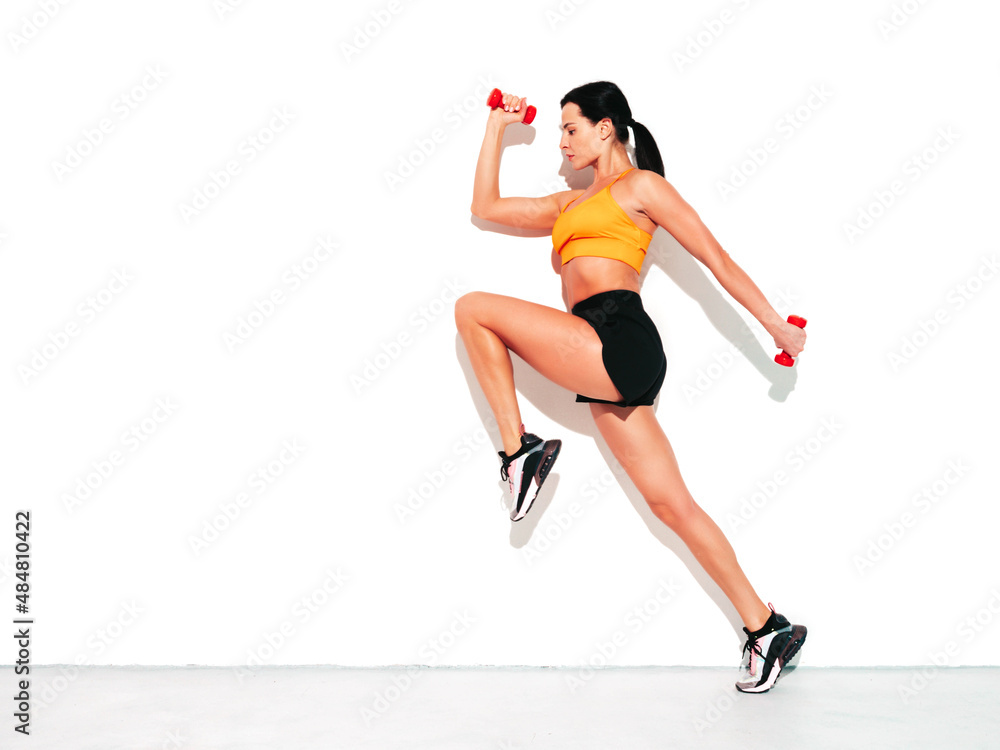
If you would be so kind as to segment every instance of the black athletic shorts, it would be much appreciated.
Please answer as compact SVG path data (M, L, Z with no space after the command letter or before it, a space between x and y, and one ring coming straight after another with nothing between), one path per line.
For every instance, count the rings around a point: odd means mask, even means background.
M594 328L603 344L602 356L608 375L625 400L618 402L606 401L577 394L576 402L606 403L622 406L652 405L665 377L667 364L661 341L654 324L645 311L639 295L631 290L615 290L597 294L578 303L572 309L572 314L584 319Z

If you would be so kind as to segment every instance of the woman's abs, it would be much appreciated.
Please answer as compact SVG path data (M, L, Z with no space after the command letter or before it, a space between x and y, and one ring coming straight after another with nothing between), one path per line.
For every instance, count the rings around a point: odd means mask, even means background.
M563 297L570 309L579 302L596 294L617 289L627 289L639 293L639 276L632 267L623 262L607 258L585 256L575 258L562 266L560 271L563 287Z

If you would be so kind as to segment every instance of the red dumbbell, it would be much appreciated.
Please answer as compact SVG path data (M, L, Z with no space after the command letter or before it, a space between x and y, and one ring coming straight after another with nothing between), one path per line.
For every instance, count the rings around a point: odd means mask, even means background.
M788 366L789 367L794 365L794 360L787 352L783 351L775 356L775 362L784 366ZM807 320L799 316L794 315L790 315L787 320L787 322L798 327L803 328L806 326Z
M500 89L496 88L492 90L487 101L488 106L492 109L497 108L502 102L503 95ZM523 120L523 124L530 124L533 120L537 111L533 105L529 105L526 110Z

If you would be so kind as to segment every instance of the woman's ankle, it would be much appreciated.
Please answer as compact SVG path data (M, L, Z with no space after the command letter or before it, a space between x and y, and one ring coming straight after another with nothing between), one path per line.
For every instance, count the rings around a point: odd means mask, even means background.
M521 435L525 434L522 422L516 430L506 429L501 436L504 448L504 452L508 457L513 455L522 447L521 439Z
M766 626L773 613L770 607L765 606L763 612L759 615L759 619L755 619L750 623L744 623L748 631L752 633L758 632Z

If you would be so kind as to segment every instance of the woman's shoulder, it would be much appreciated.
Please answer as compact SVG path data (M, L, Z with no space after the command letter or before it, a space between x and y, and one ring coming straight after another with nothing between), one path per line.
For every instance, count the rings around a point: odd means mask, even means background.
M618 182L627 182L630 192L638 196L648 196L656 194L661 194L665 191L674 192L675 188L661 175L656 171L634 168Z
M634 183L649 184L661 184L666 182L665 178L655 171L643 169L633 166L623 178L623 180L628 179Z

